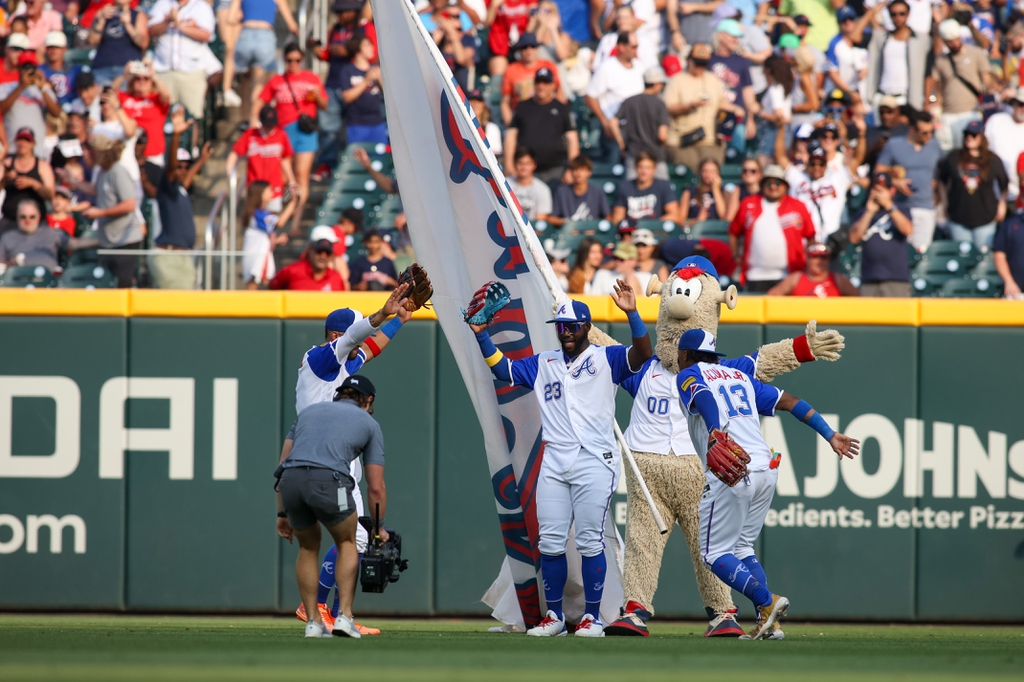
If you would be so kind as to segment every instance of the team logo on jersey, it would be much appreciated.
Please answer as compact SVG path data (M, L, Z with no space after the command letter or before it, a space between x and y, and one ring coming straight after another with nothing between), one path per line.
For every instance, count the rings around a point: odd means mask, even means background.
M681 391L685 391L689 389L697 380L693 377L689 377L685 379L680 387Z
M595 376L597 372L593 365L593 360L592 356L588 356L580 366L572 371L571 375L573 379L579 379L583 372L586 371L591 376Z

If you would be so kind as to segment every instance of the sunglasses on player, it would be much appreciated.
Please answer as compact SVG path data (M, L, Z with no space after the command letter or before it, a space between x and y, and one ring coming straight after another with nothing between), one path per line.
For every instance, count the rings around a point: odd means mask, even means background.
M585 323L573 322L572 323L566 322L556 322L555 325L556 333L560 335L566 333L575 334L580 331Z

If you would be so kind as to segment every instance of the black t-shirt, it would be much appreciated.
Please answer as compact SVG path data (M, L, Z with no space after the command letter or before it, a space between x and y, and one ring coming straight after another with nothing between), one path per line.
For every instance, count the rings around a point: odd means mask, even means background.
M624 181L619 184L614 206L621 206L626 208L627 217L638 220L643 219L660 219L665 214L667 203L678 201L670 183L666 180L654 179L651 186L642 190L638 189L636 180Z
M1003 252L1006 256L1013 280L1019 285L1024 285L1024 216L1016 214L1004 221L997 230L992 245L992 250Z
M991 154L986 180L982 178L981 170L976 159L969 159L967 163L960 163L960 150L954 150L942 159L936 169L936 179L947 188L948 195L947 212L949 219L971 229L994 221L998 206L998 197L994 188L994 183L999 185L1000 195L1008 188L1008 180L1003 163L997 155Z
M606 218L610 213L606 195L600 187L590 184L583 196L578 196L571 185L560 184L554 193L552 215L558 217L573 221L592 220L598 220Z
M517 146L530 149L534 156L538 172L565 165L567 159L567 150L564 137L567 132L576 130L574 117L569 106L556 100L543 105L537 103L535 97L518 103L509 127L518 129Z
M626 147L626 156L635 157L640 151L645 151L653 155L658 162L665 161L664 146L658 138L658 128L663 125L668 127L670 119L666 106L659 97L648 94L641 94L626 99L619 108L617 116Z
M375 81L373 85L367 89L354 101L346 105L345 112L345 125L366 126L376 126L386 122L383 109L384 100L379 81ZM348 90L361 84L364 80L367 72L356 67L353 63L349 62L341 67L339 77L341 90Z
M350 284L354 287L361 282L367 282L369 290L374 291L390 290L394 288L392 284L384 282L386 275L397 281L398 276L393 261L385 257L375 262L371 262L366 256L362 256L350 263Z
M173 246L188 249L195 247L195 227L191 201L187 190L181 183L168 181L166 175L162 174L157 185L157 202L159 209L161 225L161 232L155 240L156 244L162 246Z
M880 210L875 213L869 226L862 239L863 247L861 265L861 280L866 283L893 281L909 282L910 271L906 236L898 230L887 212ZM893 207L893 211L899 211L910 220L909 211ZM863 209L853 221L858 221L864 213Z

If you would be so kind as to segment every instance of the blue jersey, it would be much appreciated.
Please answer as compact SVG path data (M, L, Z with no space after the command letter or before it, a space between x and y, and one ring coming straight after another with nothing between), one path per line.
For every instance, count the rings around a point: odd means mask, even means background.
M359 346L377 330L373 328L367 318L361 318L353 323L341 337L329 343L311 348L304 356L298 372L296 388L296 414L300 413L311 404L332 401L336 390L347 377L358 372L367 360L365 353ZM353 349L358 349L354 358L349 358Z

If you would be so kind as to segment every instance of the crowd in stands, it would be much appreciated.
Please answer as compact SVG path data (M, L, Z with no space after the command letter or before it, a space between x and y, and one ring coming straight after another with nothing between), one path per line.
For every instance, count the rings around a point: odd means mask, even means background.
M421 19L472 105L486 138L568 292L603 293L618 276L643 287L689 253L707 254L722 276L754 294L824 296L1021 295L1024 273L1024 220L1020 185L1024 168L1024 2L924 0L710 0L413 0ZM5 56L0 67L0 141L5 153L0 228L0 255L8 266L68 267L90 261L68 252L96 244L127 253L94 259L120 286L192 287L196 281L193 257L196 234L188 188L210 155L201 124L225 108L239 108L248 125L232 143L227 172L245 165L243 280L252 289L386 290L414 256L390 159L383 89L372 10L366 0L333 0L331 25L323 42L301 37L287 0L98 0L87 3L20 0L0 20ZM313 182L331 187L312 231L302 223ZM276 249L294 239L307 241L299 261L278 269ZM69 50L94 50L86 60L69 58ZM137 249L157 248L141 268Z

